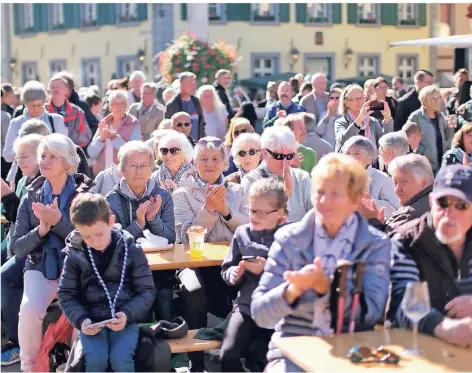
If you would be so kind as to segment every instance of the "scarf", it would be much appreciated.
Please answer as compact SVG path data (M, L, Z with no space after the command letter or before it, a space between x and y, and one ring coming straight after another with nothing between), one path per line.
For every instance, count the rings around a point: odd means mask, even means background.
M171 179L178 187L180 183L182 178L186 172L193 169L193 166L188 162L186 161L185 160L176 173L176 174L173 178L169 170L165 165L166 164L162 163L159 170L159 184L162 183L167 188L165 181L166 180Z
M204 192L208 183L204 182L200 177L198 174L196 174L195 179L196 182L200 188L201 188ZM211 185L222 185L224 182L224 178L222 174L221 174L215 183Z
M84 116L81 116L79 110L76 109L72 107L72 106L67 99L64 104L65 106L65 115L63 115L64 121L64 123L67 127L67 123L79 119L79 123L78 130L79 132L83 132L87 129L86 128L84 120ZM61 115L63 114L60 112L56 112L55 107L52 102L50 100L46 106L46 110L50 113L57 113Z
M374 146L374 147L377 151L377 141L375 137L375 135L372 131L370 124L370 116L367 116L365 119L361 128L364 132L364 136L369 139ZM356 116L352 111L348 110L347 114L351 120L351 122L355 120Z
M239 177L239 178L241 182L243 178L247 173L241 168L243 167L240 167L237 172L237 173Z
M42 245L43 253L41 264L42 272L45 278L49 280L57 280L60 275L64 258L62 250L65 246L65 242L63 238L51 231L49 231L45 237L45 239ZM74 177L68 176L66 183L58 198L58 207L63 216L69 218L69 212L68 205L75 192L75 182ZM47 179L44 183L40 198L42 204L52 204L54 199L50 182Z
M314 257L320 256L324 272L329 278L333 278L336 266L338 260L345 259L351 254L353 247L359 224L358 217L353 213L345 222L334 239L330 238L326 231L317 219L315 220L314 241ZM316 299L314 303L314 315L312 325L317 330L315 335L328 335L334 332L331 328L331 315L329 301L329 292L323 296Z

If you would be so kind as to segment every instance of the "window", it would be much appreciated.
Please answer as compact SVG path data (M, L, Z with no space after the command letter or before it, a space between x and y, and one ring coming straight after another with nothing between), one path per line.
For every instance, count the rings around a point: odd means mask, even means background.
M20 23L20 27L22 32L31 32L34 26L34 21L33 4L20 4L20 12L21 16Z
M223 4L213 3L209 3L208 6L208 10L209 20L212 21L218 21L222 20L223 10Z
M122 3L124 4L119 4L119 22L121 23L132 22L137 21L137 3Z
M319 3L307 3L307 18L306 23L331 23L331 16L330 14L331 4Z
M96 85L100 85L100 68L99 59L98 58L94 59L83 60L82 64L83 70L83 85L85 86Z
M52 18L51 16L52 22L52 28L53 30L58 29L62 29L64 26L64 17L63 4L52 4L51 6Z
M82 25L85 26L96 26L97 24L97 4L95 3L88 3L82 5L83 9Z
M399 56L397 66L398 64L398 75L404 79L408 81L412 81L414 75L417 70L417 57L415 56Z
M140 65L138 60L136 56L134 55L130 55L132 56L121 56L117 57L117 67L118 77L120 78L129 76L133 71L138 70L139 70Z
M38 79L37 70L37 66L36 62L24 62L23 65L23 84L31 80L36 80Z
M276 4L270 3L252 3L251 6L251 21L274 21L278 20L276 13Z
M270 58L255 58L254 63L253 76L257 77L258 76L265 76L272 75L276 73L276 59L277 58L274 57Z
M378 24L379 20L380 8L378 4L368 3L364 3L362 4L358 4L357 11L358 11L357 16L358 14L358 23L361 24Z
M54 61L50 61L50 75L51 77L55 74L66 70L66 61L64 60L52 60Z
M360 56L358 60L358 67L359 75L363 77L377 77L379 74L379 57L377 56Z
M398 16L399 24L402 25L418 25L418 9L417 4L405 3L399 3L398 6Z

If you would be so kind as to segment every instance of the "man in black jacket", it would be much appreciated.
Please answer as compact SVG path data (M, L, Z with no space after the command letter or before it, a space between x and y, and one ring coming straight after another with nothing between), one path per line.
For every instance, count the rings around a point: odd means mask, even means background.
M441 169L437 176L430 196L431 212L402 226L392 238L392 252L393 264L391 270L391 279L392 283L391 300L388 316L396 326L412 328L412 324L401 305L409 282L425 281L428 285L431 308L419 321L419 331L435 336L445 341L465 347L472 345L472 168L462 165L453 165Z
M394 131L400 131L405 123L406 123L410 114L421 107L421 104L419 100L418 95L422 88L433 84L433 74L426 70L419 70L414 76L414 80L415 88L411 90L398 100L398 104L394 121Z
M165 119L171 119L174 114L182 111L186 112L190 115L192 126L190 134L191 138L196 141L205 136L204 126L205 127L204 117L199 99L194 96L196 88L196 75L191 72L184 72L179 75L180 85L180 93L173 98L167 105L165 111Z
M224 69L219 69L215 75L216 80L214 84L215 88L220 99L225 106L227 110L228 114L228 121L236 114L233 108L227 95L226 89L228 89L231 85L232 80L231 71Z

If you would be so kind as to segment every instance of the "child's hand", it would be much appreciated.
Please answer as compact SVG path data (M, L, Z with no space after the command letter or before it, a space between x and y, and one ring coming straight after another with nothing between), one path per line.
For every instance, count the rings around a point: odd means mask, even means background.
M118 312L117 314L116 312L116 320L112 321L109 323L107 325L108 328L114 331L121 331L125 327L127 322L127 318L126 314L122 312Z
M100 332L101 328L102 327L94 328L86 328L87 326L92 324L92 321L89 319L85 319L81 326L81 331L83 334L92 336L95 335Z
M235 266L230 275L230 282L233 284L235 284L241 277L244 273L245 270L244 263L245 265L244 261L241 261L238 266Z
M244 262L244 268L250 272L257 275L261 274L263 272L266 261L266 259L258 256L255 262L250 261Z

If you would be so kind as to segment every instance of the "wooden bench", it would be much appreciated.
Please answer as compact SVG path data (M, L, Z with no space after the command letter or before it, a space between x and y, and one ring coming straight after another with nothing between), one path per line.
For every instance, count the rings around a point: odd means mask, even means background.
M189 330L188 334L185 337L176 339L170 339L166 340L171 348L171 353L179 353L190 352L211 350L220 348L222 342L217 340L206 340L194 339L194 337L198 331L198 329L193 330Z

